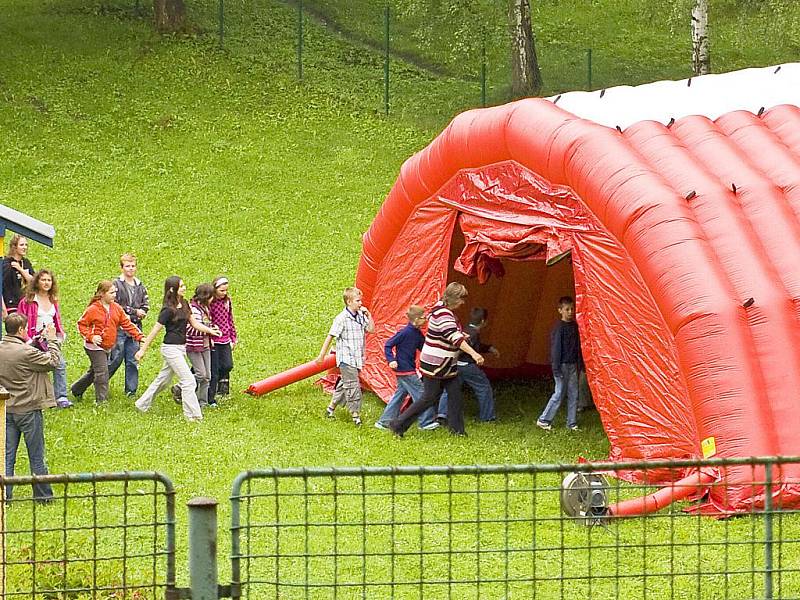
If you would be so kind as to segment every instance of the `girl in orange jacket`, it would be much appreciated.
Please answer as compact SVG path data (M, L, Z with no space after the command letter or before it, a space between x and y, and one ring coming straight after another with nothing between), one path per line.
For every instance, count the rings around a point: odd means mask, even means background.
M108 356L116 341L118 328L121 327L129 336L140 342L143 338L142 333L130 320L123 310L115 301L117 291L114 283L108 279L99 282L95 293L77 324L78 330L84 341L84 349L90 361L90 366L87 372L71 386L72 393L78 400L93 382L95 389L95 403L99 405L107 400L109 375L108 374Z

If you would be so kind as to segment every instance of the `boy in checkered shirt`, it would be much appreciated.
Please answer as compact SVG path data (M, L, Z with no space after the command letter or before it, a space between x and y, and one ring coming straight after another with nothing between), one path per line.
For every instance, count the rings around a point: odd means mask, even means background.
M355 425L361 425L360 413L362 398L358 372L364 367L365 347L365 332L373 333L374 329L374 322L368 309L362 305L362 292L356 287L347 287L342 294L346 308L334 318L332 325L316 360L320 364L324 361L333 340L336 339L336 361L341 375L336 385L332 399L326 410L326 416L333 419L335 409L338 404L346 404Z

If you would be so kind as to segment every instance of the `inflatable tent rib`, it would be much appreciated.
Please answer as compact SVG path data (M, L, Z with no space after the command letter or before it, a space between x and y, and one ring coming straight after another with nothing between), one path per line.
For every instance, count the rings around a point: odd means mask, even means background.
M364 382L386 399L394 383L382 357L382 343L405 321L404 312L411 303L431 305L454 277L470 289L469 304L489 307L491 318L488 334L503 356L492 374L499 376L547 368L547 332L556 317L555 302L560 295L574 291L589 383L610 442L612 459L641 459L800 455L800 213L800 64L589 93L580 91L553 99L531 99L461 114L426 148L408 160L365 237L356 281L378 324L377 335L369 336ZM721 512L744 510L763 501L762 476L745 467L727 471L727 486L712 488L708 506ZM799 503L800 468L787 464L779 476L779 492L784 505Z

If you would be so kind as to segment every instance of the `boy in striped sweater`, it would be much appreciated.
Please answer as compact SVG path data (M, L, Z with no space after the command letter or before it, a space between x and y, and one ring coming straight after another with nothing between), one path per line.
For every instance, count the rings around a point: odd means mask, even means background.
M460 351L468 355L479 365L483 364L485 358L469 345L467 336L462 329L453 311L463 305L468 294L466 289L461 283L453 282L446 287L443 297L432 309L429 317L427 334L420 356L420 367L423 383L423 397L406 411L389 423L390 429L399 436L403 436L414 420L421 413L437 403L443 390L448 392L448 424L452 433L459 435L466 435L464 427L461 387L457 377L457 358Z

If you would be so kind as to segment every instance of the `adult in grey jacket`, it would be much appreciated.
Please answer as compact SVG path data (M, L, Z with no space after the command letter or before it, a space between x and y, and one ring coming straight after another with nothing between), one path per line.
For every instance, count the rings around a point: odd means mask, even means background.
M6 427L5 468L6 476L13 477L19 440L24 437L31 470L34 475L47 475L48 471L45 456L43 409L56 406L51 379L48 374L61 363L60 343L52 324L45 330L44 335L47 341L48 352L43 352L28 343L27 316L20 314L12 314L5 319L6 336L0 343L0 384L11 394L6 406ZM38 501L50 501L53 496L52 487L46 483L38 483L33 486L34 499ZM6 489L6 499L12 499L12 486L8 485Z

